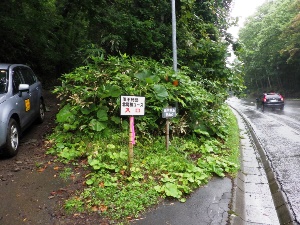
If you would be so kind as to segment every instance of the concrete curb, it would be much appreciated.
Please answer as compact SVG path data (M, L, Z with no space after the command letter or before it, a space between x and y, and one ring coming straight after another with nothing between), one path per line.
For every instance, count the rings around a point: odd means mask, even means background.
M297 225L296 218L288 202L286 195L282 189L281 184L277 181L276 176L276 172L275 172L269 159L259 140L256 135L252 125L250 123L247 119L242 116L246 124L249 129L250 133L255 145L256 149L258 152L260 156L265 171L267 176L270 189L274 203L278 216L281 225L282 224L293 225Z
M234 181L233 192L232 209L233 213L230 218L230 224L234 225L255 224L268 224L272 225L279 224L294 224L292 223L281 222L286 221L291 221L287 218L278 218L279 215L274 199L280 199L277 197L275 198L270 191L276 189L276 180L273 171L269 165L268 161L260 144L256 137L252 127L245 117L235 109L231 107L237 119L241 133L241 169L237 177ZM291 215L284 210L283 215ZM280 200L278 204L283 204ZM271 186L275 189L270 190Z

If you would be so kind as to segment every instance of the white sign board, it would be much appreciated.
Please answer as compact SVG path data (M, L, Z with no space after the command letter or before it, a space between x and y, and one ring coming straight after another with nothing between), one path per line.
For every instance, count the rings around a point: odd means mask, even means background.
M131 116L144 115L145 113L145 97L137 96L121 96L120 99L121 106L121 110L120 115L123 116Z

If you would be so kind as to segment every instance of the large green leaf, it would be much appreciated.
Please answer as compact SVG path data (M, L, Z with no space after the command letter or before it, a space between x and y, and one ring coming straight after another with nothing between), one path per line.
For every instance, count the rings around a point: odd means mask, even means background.
M108 119L107 112L104 110L99 110L97 113L98 122L99 121L107 121Z
M120 96L122 91L121 90L118 86L109 84L104 84L106 85L103 85L101 94L101 98L112 97L118 97Z
M82 114L87 115L94 111L95 111L96 107L96 105L95 104L91 104L91 105L83 107L82 109L81 107L81 112Z
M109 92L111 97L119 97L121 94L121 90L118 86L114 85L110 86L108 86L107 89Z
M154 75L149 71L147 70L142 71L144 72L140 72L135 75L135 77L142 81L143 81L149 84L156 83L159 81L159 77Z
M85 108L81 108L81 112L83 115L87 115L91 112L90 108L84 107Z
M167 196L170 196L176 198L180 198L182 194L183 193L179 190L178 189L177 185L173 183L166 183L165 186L165 192Z
M118 117L112 116L111 118L111 122L112 121L116 124L120 124L121 122L121 121L120 117Z
M76 124L72 124L64 123L63 126L64 131L76 130L77 128Z
M93 130L98 132L104 130L107 126L107 124L96 120L97 119L93 119L89 124L90 128Z
M68 104L64 106L59 112L56 116L57 120L57 122L61 123L70 122L74 120L74 116L72 112L71 111L71 106Z
M158 100L162 101L166 99L166 97L167 99L169 95L166 88L162 85L157 84L153 86L154 92L155 90L155 95L157 96Z

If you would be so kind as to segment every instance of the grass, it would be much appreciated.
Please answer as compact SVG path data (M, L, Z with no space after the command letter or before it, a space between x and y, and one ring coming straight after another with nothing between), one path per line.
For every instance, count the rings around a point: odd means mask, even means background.
M228 149L230 149L230 154L229 161L238 165L240 164L239 160L240 154L240 128L239 130L237 119L232 111L229 112L228 123L228 139L226 143L225 144ZM240 168L237 168L237 171L234 172L237 172L238 170ZM237 174L232 174L235 175Z
M68 167L65 167L67 168L63 168L65 169L59 173L59 177L66 181L69 181L67 180L71 179L71 175L73 174L72 168Z

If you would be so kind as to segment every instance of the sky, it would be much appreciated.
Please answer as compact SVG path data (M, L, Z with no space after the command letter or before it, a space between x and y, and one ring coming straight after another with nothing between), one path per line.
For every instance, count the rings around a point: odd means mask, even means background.
M246 18L254 14L259 6L263 4L266 0L233 0L233 5L231 15L233 17L238 17L239 19L239 23L237 27L233 27L229 29L229 31L236 39L237 37L239 28L242 27L244 22Z

